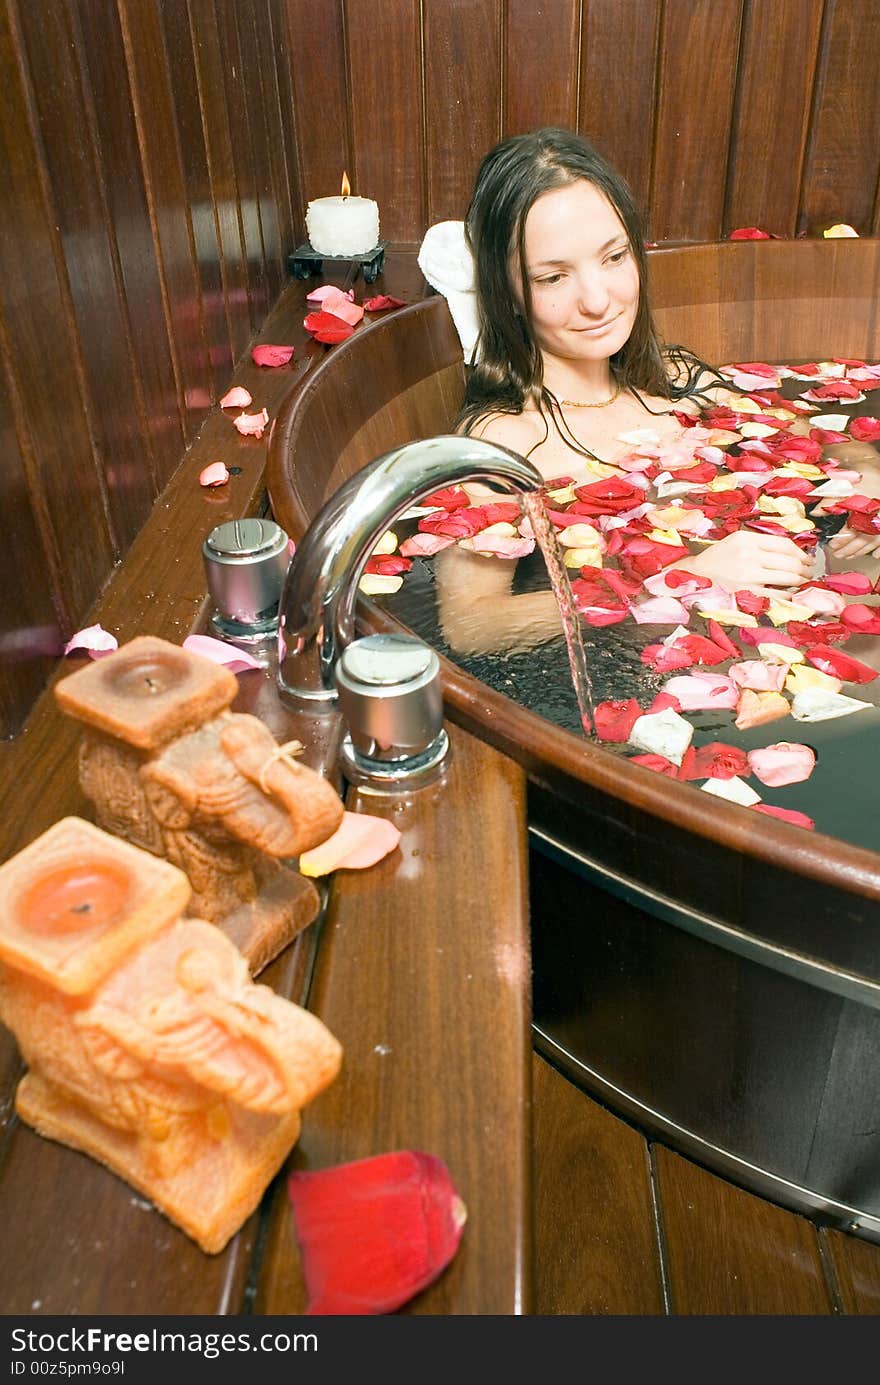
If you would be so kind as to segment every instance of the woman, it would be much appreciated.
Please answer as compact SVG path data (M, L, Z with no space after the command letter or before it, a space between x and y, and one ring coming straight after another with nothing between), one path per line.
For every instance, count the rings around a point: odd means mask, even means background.
M457 429L505 446L531 459L547 479L570 475L579 486L597 480L628 448L619 435L649 427L670 443L685 431L674 411L697 414L727 382L690 353L677 348L662 349L653 325L646 290L646 257L638 216L625 183L582 137L562 129L548 128L503 140L482 160L464 230L474 259L479 345ZM556 635L561 627L552 592L513 595L514 561L481 557L455 546L437 556L438 595L444 628L453 647L478 652L525 647ZM770 591L798 586L811 575L811 559L789 538L748 531L733 533L676 564L728 588ZM475 485L470 491L478 500L488 493Z

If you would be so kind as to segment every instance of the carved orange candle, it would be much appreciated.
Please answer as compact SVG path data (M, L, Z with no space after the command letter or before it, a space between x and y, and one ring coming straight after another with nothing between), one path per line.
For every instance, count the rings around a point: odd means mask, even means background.
M80 818L64 818L0 869L0 962L47 981L68 994L83 994L104 978L133 947L163 928L185 908L191 890L185 875L173 866L110 835Z

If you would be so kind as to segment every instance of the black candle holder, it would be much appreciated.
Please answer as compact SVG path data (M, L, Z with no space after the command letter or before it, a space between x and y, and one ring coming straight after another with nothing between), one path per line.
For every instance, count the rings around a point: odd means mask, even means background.
M314 250L311 244L307 242L297 247L288 257L288 264L291 274L298 279L306 279L322 273L324 263L337 264L356 264L361 267L365 283L372 283L383 270L387 241L380 241L373 249L358 255L324 255Z

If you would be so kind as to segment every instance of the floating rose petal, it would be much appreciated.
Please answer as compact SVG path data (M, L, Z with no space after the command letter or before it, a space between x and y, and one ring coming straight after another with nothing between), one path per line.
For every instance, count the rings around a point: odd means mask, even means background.
M606 701L596 704L595 709L594 725L597 737L601 740L620 743L628 741L634 724L641 714L641 709L636 699Z
M842 681L838 678L817 668L802 664L792 668L787 674L784 685L786 690L794 695L809 689L817 689L829 692L839 693L842 688Z
M804 781L810 777L815 766L816 756L811 748L803 744L783 742L748 752L748 762L752 773L764 784L771 788Z
M255 669L262 669L262 665L251 655L244 650L208 636L190 635L183 642L183 648L200 655L228 668L234 673Z
M353 334L355 328L329 312L320 311L308 314L304 321L304 327L316 340L325 344L334 344L344 340Z
M203 487L209 488L216 487L226 484L230 474L224 462L214 462L203 468L199 475L199 484Z
M401 838L401 831L386 819L366 814L345 811L341 825L337 831L316 847L302 854L299 859L300 874L312 877L323 876L337 869L362 869L373 865L396 848Z
M834 692L827 692L820 689L808 689L795 695L791 709L792 714L797 720L809 722L832 719L851 714L863 709L869 709L871 704Z
M359 579L358 588L366 595L388 595L397 592L403 584L403 577L399 575L386 575L374 573L366 573Z
M100 623L84 628L74 634L66 643L63 650L64 655L79 650L87 651L90 658L97 659L105 656L118 648L118 642L116 637L103 629Z
M726 780L749 772L748 762L746 754L742 749L720 742L711 742L694 749L694 753L687 774L687 779L704 778L715 778Z
M252 397L248 390L240 386L233 386L227 392L219 401L220 408L232 408L245 409L253 402Z
M845 682L864 684L873 681L878 675L876 670L850 656L841 650L820 645L807 648L805 654L810 663L822 671Z
M652 754L643 754L629 757L630 763L639 765L677 780L679 776L679 767L662 755Z
M680 602L671 597L659 596L631 606L630 613L637 623L658 624L675 624L683 622L687 622L689 614L687 608Z
M751 807L761 802L760 795L740 778L735 776L728 779L713 778L707 779L705 783L700 786L701 790L712 795L746 807Z
M366 311L372 313L384 311L405 306L405 300L402 300L392 295L381 294L364 301L363 306Z
M673 710L667 709L660 712L641 716L635 721L628 740L635 748L662 755L674 763L679 764L693 737L693 726Z
M254 364L260 367L279 367L288 364L294 354L294 346L261 344L252 348L251 355Z
M853 632L875 635L880 634L880 607L870 607L861 603L849 603L841 613L841 623Z
M771 722L790 713L791 706L787 699L780 693L772 691L756 691L746 688L741 695L737 708L735 723L738 729L743 730Z
M835 574L826 574L823 580L825 585L833 591L846 595L866 595L870 593L871 587L870 579L864 574L856 572L848 572Z
M850 436L859 441L866 441L871 442L880 440L880 418L869 416L861 416L853 419L850 426Z
M455 539L435 534L416 533L400 545L400 554L407 557L428 557L455 543Z
M664 686L664 690L674 696L679 702L681 711L686 712L711 709L735 709L739 699L739 691L729 677L707 673L697 672L692 675L671 678Z
M812 830L815 826L814 820L797 810L787 809L761 803L753 805L753 810L777 818L789 824Z
M264 408L257 414L240 413L233 421L234 425L242 436L252 436L258 439L262 437L263 432L269 421L268 411Z
M759 691L773 691L780 692L784 686L788 668L786 664L769 662L762 660L750 660L731 665L728 671L730 677L739 687Z
M433 1282L455 1256L468 1214L443 1160L415 1150L403 1150L350 1162L314 1172L293 1172L287 1180L296 1236L302 1256L309 1315L389 1315Z

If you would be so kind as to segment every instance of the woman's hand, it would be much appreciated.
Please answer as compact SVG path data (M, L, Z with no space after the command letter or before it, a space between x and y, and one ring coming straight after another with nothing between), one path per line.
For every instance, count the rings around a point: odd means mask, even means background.
M744 529L731 534L713 544L698 555L679 562L675 565L704 577L732 591L748 588L761 594L779 594L772 589L796 587L808 580L812 572L812 558L787 537L764 534Z
M828 548L832 556L838 560L846 561L870 555L880 554L880 535L870 535L854 531L845 525L834 537L829 540Z

